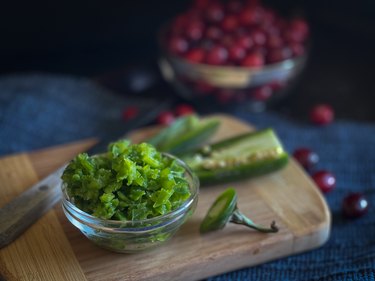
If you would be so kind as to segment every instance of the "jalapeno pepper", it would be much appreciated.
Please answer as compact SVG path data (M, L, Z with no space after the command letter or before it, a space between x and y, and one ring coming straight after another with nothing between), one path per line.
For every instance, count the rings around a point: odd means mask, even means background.
M266 227L255 223L250 219L240 212L237 206L237 195L236 191L232 188L228 188L217 198L208 211L200 226L200 232L204 233L217 230L224 228L227 223L230 222L237 224L240 224L264 233L275 233L279 230L274 221L271 223L270 227Z
M147 142L155 146L159 151L172 153L177 155L198 147L212 136L217 130L221 122L216 118L211 118L201 119L195 115L188 115L177 119L168 127L162 130L156 135L148 140Z
M191 168L200 179L201 184L207 184L222 183L234 181L262 175L275 171L285 166L288 161L288 155L284 150L278 138L272 129L266 129L260 131L247 133L215 143L210 145L206 145L195 151L181 157Z

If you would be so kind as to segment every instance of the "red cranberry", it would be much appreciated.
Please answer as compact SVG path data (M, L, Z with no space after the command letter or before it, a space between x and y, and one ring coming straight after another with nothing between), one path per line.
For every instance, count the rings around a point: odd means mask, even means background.
M321 125L326 125L332 122L334 118L334 112L331 106L324 104L321 104L314 106L310 112L310 119L314 124Z
M189 21L188 16L185 14L180 14L182 15L178 15L173 21L171 27L172 31L179 34L181 30L182 31L183 31L187 25Z
M128 107L122 112L122 116L125 121L127 121L136 117L139 113L139 108L131 106L129 107Z
M234 45L228 48L229 55L229 59L234 62L241 62L244 58L246 54L246 53L245 49L241 46L237 45Z
M211 26L206 29L205 37L208 39L213 40L218 40L222 37L223 33L221 29L215 26Z
M206 18L209 22L216 23L217 23L223 20L225 13L224 14L224 9L222 5L218 3L212 3L207 7L205 12Z
M290 44L289 42L289 46L292 52L292 54L295 58L296 57L303 55L305 51L305 49L303 45L299 43L293 42L291 42Z
M264 65L264 58L262 54L258 52L254 52L249 54L248 54L242 62L241 64L242 66L251 67L260 67Z
M196 63L201 63L204 61L205 55L205 51L202 49L198 48L194 48L187 52L183 57L191 62Z
M286 31L289 27L288 22L283 18L279 17L275 20L274 25L275 27L282 31Z
M293 156L306 170L310 170L313 167L319 162L319 158L318 154L311 150L303 147L304 148L299 148L294 151Z
M323 193L325 193L329 192L335 188L336 184L336 180L335 176L331 173L327 171L323 170L322 170L315 173L314 173L312 177L315 182L319 188Z
M223 30L227 32L231 32L235 30L239 25L239 23L236 16L232 15L229 15L225 17L221 23L221 26Z
M252 96L255 100L260 101L265 101L272 97L273 92L271 87L266 85L267 86L262 86L257 88L252 91Z
M241 37L240 35L236 41L237 44L242 47L246 49L247 50L251 49L254 45L254 42L252 38L248 35L242 35Z
M175 117L173 113L169 111L162 111L157 118L157 122L160 124L165 125L170 125L175 119Z
M228 52L226 48L219 46L217 46L213 48L208 52L206 58L206 63L213 65L222 65L227 61L228 57Z
M275 34L272 34L268 36L267 43L266 42L267 48L268 48L272 49L281 47L283 45L283 41L281 37L279 35Z
M266 57L268 52L267 48L260 46L255 46L250 50L253 52L261 54L263 57L264 58Z
M233 45L235 40L233 36L229 34L227 34L222 37L220 42L223 46L228 47L229 47Z
M243 10L242 11L239 15L239 20L242 26L250 26L254 25L258 23L260 19L257 9L253 8L247 8Z
M211 0L195 0L193 4L193 8L194 7L201 10L205 9L209 4L210 4Z
M179 36L173 36L175 37L171 37L168 42L168 48L172 54L179 55L185 53L188 49L188 43L183 37Z
M192 21L193 20L201 20L202 18L202 11L196 8L195 8L188 10L186 13L187 19L188 17L188 22Z
M253 40L256 45L263 46L266 42L266 35L264 31L260 29L255 29L251 31L251 36Z
M227 10L231 13L238 13L242 10L243 6L243 5L242 1L236 0L231 0L233 1L229 1L227 5Z
M275 63L280 62L284 60L288 59L292 57L292 51L287 47L281 47L283 48L278 48L270 49L267 54L267 63Z
M194 86L195 91L199 94L207 95L212 93L215 89L215 87L208 83L203 81L199 81L194 83L195 87Z
M263 17L262 18L264 23L265 23L270 26L271 26L277 16L274 10L269 9L265 9L263 13Z
M295 37L294 39L296 39L300 42L306 39L307 35L308 37L309 29L308 24L302 19L295 19L290 22L290 29L292 30Z
M267 26L262 25L261 28L265 31L268 36L278 36L282 39L285 39L282 36L280 29L276 26L273 25Z
M186 31L186 36L190 39L195 41L201 39L203 36L204 29L204 25L201 21L197 20L196 20L189 22L189 23L186 27L185 33Z
M195 112L192 106L191 106L187 104L181 104L177 106L175 110L176 116L183 116L185 115L194 114Z
M367 200L363 194L359 193L351 193L344 198L342 206L342 210L344 215L349 218L357 218L362 216L367 213L369 205Z

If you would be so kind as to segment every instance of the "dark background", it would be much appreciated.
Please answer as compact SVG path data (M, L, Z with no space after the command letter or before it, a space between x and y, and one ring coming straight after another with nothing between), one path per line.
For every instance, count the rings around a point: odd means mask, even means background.
M1 32L0 55L0 73L5 74L34 71L60 73L91 77L99 77L117 70L126 69L134 65L154 65L158 52L156 41L156 34L159 27L174 15L183 10L191 1L183 0L148 1L144 0L130 1L8 1L0 6L0 28ZM308 64L301 78L287 99L273 107L273 110L286 112L298 118L303 118L311 104L319 102L329 103L334 107L339 118L358 120L375 121L375 85L375 73L373 69L375 62L375 3L370 0L352 1L324 0L314 1L265 1L284 13L297 11L305 15L310 24L312 33L312 43Z

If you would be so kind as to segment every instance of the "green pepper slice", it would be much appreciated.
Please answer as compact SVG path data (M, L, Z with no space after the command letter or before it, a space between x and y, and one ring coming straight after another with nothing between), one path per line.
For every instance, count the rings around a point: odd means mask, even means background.
M177 155L181 154L200 146L212 136L217 130L221 122L216 118L211 118L201 119L193 114L176 119L170 126L163 129L158 134L146 141L155 146L159 151L166 152Z
M286 165L289 158L277 136L272 129L265 129L260 131L247 133L231 138L209 145L207 145L189 154L182 156L182 158L191 168L199 178L202 185L209 184L229 182L257 176L263 175L280 169Z
M224 228L230 219L235 209L236 209L237 195L233 188L229 188L220 195L215 201L210 208L200 226L200 231L203 233Z
M224 228L227 223L230 222L243 225L256 230L260 232L267 233L274 233L279 231L274 220L269 228L255 223L250 219L241 213L237 207L237 193L233 188L229 188L219 195L219 196L211 206L208 211L200 226L200 233L206 233L212 231L218 230Z

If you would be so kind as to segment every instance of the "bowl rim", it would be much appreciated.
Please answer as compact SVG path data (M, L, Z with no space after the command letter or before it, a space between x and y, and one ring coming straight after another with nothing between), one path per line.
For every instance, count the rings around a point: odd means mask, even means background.
M66 211L77 220L76 214L72 214L72 211L83 217L85 219L79 218L82 223L97 228L101 227L107 230L116 228L128 231L136 230L135 231L143 230L150 230L150 228L156 228L161 225L166 225L171 220L179 216L191 206L198 196L200 184L199 179L186 163L177 157L171 154L162 152L162 155L176 160L185 170L191 178L191 184L188 185L194 187L189 189L193 191L188 199L183 202L183 204L176 209L163 215L158 216L142 220L124 220L126 221L99 218L89 214L80 209L70 201L66 191L66 185L63 181L61 184L62 198L62 204L65 212ZM149 226L130 226L133 225L151 223L160 222ZM106 227L109 223L112 227Z

